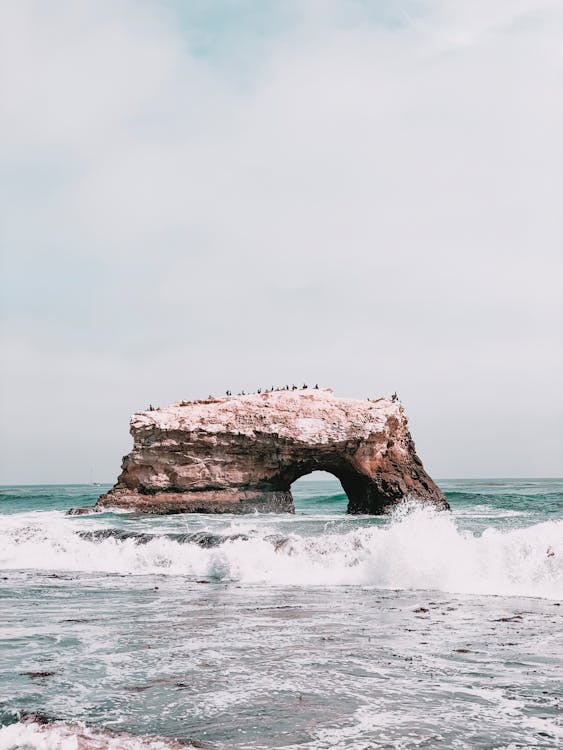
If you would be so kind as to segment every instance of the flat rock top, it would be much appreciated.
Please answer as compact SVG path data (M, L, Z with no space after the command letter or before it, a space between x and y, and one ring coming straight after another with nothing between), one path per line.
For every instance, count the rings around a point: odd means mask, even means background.
M331 389L299 389L276 391L258 394L228 396L202 401L186 402L182 401L165 408L135 413L131 419L131 434L154 430L165 431L203 431L209 433L229 433L251 435L256 432L276 434L307 443L347 439L351 437L366 437L375 432L381 432L393 416L397 420L396 427L403 426L406 430L406 419L400 402L382 398L373 401L335 397Z

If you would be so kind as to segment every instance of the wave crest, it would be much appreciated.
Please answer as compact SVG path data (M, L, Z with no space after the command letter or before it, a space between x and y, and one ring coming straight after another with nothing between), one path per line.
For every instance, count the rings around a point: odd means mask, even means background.
M358 585L389 589L423 589L457 593L532 596L559 599L563 590L563 521L551 521L507 531L487 528L480 536L460 529L453 515L411 505L400 508L387 526L367 526L344 532L310 536L283 534L274 528L252 528L252 521L238 521L229 534L139 534L104 528L85 531L72 520L55 514L36 514L35 520L11 517L11 522L0 529L0 565L5 569L27 569L110 573L179 575L251 584L292 585ZM548 547L555 555L547 556Z

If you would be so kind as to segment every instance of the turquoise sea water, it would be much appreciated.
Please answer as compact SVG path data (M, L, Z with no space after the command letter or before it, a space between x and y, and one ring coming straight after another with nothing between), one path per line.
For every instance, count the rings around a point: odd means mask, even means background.
M207 516L203 515L146 516L116 511L79 517L65 515L68 508L94 503L103 486L0 487L0 748L177 747L176 742L222 748L557 748L563 744L563 480L482 480L440 481L453 511L439 514L410 504L391 517L346 517L346 498L337 481L306 481L294 484L296 515Z

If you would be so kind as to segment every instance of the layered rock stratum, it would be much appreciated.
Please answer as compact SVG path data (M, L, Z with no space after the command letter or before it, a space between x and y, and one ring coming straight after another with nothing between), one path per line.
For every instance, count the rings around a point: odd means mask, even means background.
M130 430L134 443L132 451L123 459L122 472L113 488L98 499L95 508L118 507L153 513L202 512L208 513L273 512L294 512L291 485L295 480L316 470L328 471L339 479L347 496L349 513L378 514L389 510L405 499L412 499L445 509L449 507L443 494L425 471L416 453L402 403L390 399L362 400L335 397L331 389L297 389L209 399L204 401L178 402L166 408L135 413L131 419Z

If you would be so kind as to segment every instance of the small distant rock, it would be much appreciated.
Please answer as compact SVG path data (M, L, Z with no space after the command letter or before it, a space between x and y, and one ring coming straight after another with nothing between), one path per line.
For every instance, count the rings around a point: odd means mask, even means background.
M517 614L516 615L504 617L499 618L494 620L496 622L519 622L523 619L521 615Z

